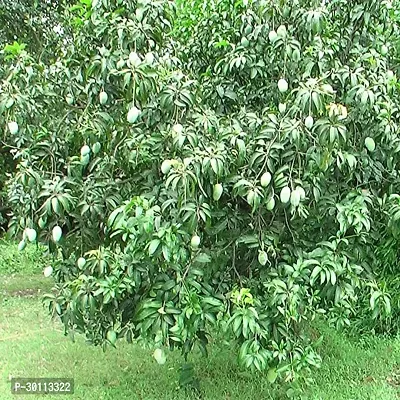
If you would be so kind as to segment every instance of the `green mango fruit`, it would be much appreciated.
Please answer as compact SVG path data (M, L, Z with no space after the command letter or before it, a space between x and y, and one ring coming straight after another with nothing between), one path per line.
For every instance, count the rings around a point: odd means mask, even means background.
M37 233L35 229L32 229L28 228L27 231L27 236L29 241L32 242L36 241L37 235Z
M268 260L268 256L266 252L264 251L259 251L258 258L258 260L261 265L265 266Z
M17 123L18 122L12 121L8 123L8 128L11 134L13 135L17 134L19 130L19 127Z
M132 107L128 112L127 117L127 121L132 124L134 124L137 120L141 113L141 112L138 108L134 107Z
M165 364L166 360L166 357L164 351L161 349L156 349L153 354L153 356L157 362L157 363L161 365Z
M191 240L191 247L194 248L198 248L200 244L201 240L199 236L198 235L194 235Z
M376 147L375 142L371 137L367 137L365 140L365 147L369 150L367 151L372 152L374 151Z
M278 81L278 89L281 93L285 93L288 89L288 82L284 79L283 78Z
M300 203L300 193L296 190L295 190L291 192L290 199L291 204L293 207L297 207Z
M105 91L101 91L103 92L100 92L99 96L100 104L103 105L107 103L108 99L108 95Z
M218 201L222 195L223 191L223 187L222 184L218 183L219 184L215 184L213 188L213 197L214 201Z
M289 187L287 186L286 186L281 190L280 194L280 198L281 202L285 204L289 202L291 194L291 191Z
M25 240L21 240L18 245L18 249L19 251L23 251L24 250L26 246L26 242Z
M80 269L84 268L84 267L86 263L86 259L84 257L80 257L77 261L77 265Z
M161 165L161 171L164 175L169 173L170 170L172 166L172 164L170 160L164 160L162 164Z
M311 129L312 128L314 124L314 120L312 116L308 116L305 120L305 126L309 129Z
M265 172L261 177L260 182L262 187L266 187L270 184L272 177L270 173L269 172Z
M54 241L55 242L59 242L62 236L62 230L60 226L56 225L52 230L52 237Z
M274 209L275 205L275 200L273 197L267 202L266 207L268 211L272 211Z

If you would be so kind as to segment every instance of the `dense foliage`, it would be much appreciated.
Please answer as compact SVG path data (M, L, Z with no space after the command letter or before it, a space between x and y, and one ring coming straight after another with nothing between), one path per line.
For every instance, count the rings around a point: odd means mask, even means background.
M398 41L397 12L388 1L277 1L247 0L187 1L177 6L171 1L84 0L66 11L64 23L72 32L67 41L60 38L56 52L65 56L46 63L16 45L2 53L0 107L6 139L18 164L8 184L8 195L13 211L9 232L20 237L22 250L28 241L46 243L55 260L52 266L57 282L55 294L46 296L53 313L60 316L67 332L83 332L92 344L115 344L117 338L150 340L157 347L181 348L186 356L196 344L205 352L209 335L221 328L238 346L238 361L244 367L267 371L271 382L279 375L291 381L300 370L320 365L316 339L306 333L307 322L323 313L337 328L352 324L358 329L397 331L400 306L397 256L400 210L399 150L399 84L397 79ZM165 362L164 352L157 350L154 357L161 363Z
M61 25L65 7L74 3L73 1L65 0L20 0L16 1L8 0L0 0L0 25L2 28L0 32L0 43L1 47L12 44L17 40L23 47L28 45L31 53L37 57L42 58L49 56L55 56L55 46L63 29ZM68 29L68 25L64 26Z

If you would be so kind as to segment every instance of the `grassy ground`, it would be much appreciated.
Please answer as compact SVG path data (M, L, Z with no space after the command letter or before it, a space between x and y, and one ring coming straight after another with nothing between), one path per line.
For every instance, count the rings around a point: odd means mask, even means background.
M20 396L11 395L9 378L13 377L73 377L75 381L75 394L67 398L91 400L110 400L139 399L150 400L171 399L178 400L190 397L177 387L177 370L182 363L178 354L170 354L165 366L158 366L151 355L151 351L121 342L117 348L103 353L101 349L86 345L80 336L75 343L63 335L59 322L50 320L40 302L40 294L51 286L51 280L43 278L40 255L31 245L24 254L17 252L16 246L0 242L0 400L16 399ZM303 398L313 400L400 400L400 339L380 339L369 337L358 340L346 338L324 326L317 327L325 336L322 352L324 363L322 368L312 374L315 382L306 392ZM195 365L204 398L209 400L236 399L284 399L287 387L280 385L270 385L262 375L243 373L239 371L235 363L235 356L229 348L216 344L210 348L210 357L205 359L196 354L191 360ZM57 396L45 396L46 399L57 399ZM40 396L29 396L31 400Z

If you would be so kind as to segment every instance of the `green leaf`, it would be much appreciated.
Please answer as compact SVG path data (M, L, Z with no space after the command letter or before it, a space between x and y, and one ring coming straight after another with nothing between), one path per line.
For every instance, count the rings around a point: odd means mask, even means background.
M200 253L195 257L194 261L200 263L210 263L212 261L210 257L210 256L205 253Z
M272 385L275 382L278 376L278 374L275 368L273 368L268 370L267 377L268 383L269 381Z
M149 256L152 256L157 250L161 242L160 239L154 239L150 242L148 252Z

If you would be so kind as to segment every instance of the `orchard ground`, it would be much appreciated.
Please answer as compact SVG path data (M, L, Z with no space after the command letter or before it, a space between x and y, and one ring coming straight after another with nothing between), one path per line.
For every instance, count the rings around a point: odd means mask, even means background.
M39 251L31 244L23 253L18 252L16 244L0 241L0 400L17 399L10 391L10 377L73 377L75 381L75 394L70 398L90 400L140 399L149 400L194 398L194 395L178 388L178 370L182 362L178 353L168 353L166 365L159 366L152 356L152 350L120 341L115 349L111 348L105 352L100 348L87 345L82 337L76 337L75 343L68 337L63 336L63 329L58 321L52 321L41 303L41 294L51 288L52 280L43 276L44 261ZM324 361L322 368L313 373L314 383L306 389L302 398L314 400L395 400L400 398L400 338L392 339L371 337L353 338L346 337L320 323L314 328L325 336L321 351ZM190 360L194 364L203 399L217 400L228 399L285 399L289 386L279 384L271 385L262 374L243 373L236 365L235 352L221 342L211 343L209 359L194 353ZM46 395L46 399L58 398Z

